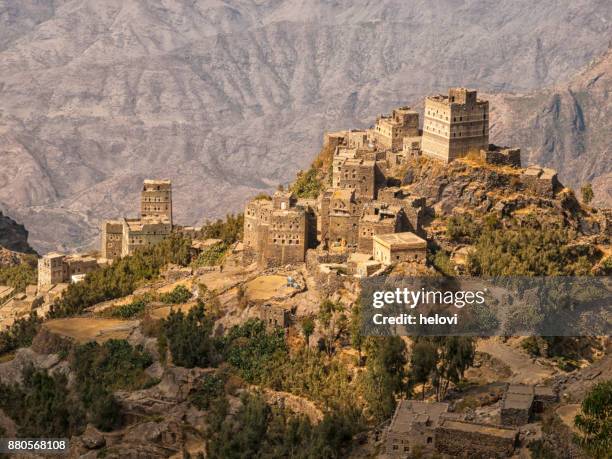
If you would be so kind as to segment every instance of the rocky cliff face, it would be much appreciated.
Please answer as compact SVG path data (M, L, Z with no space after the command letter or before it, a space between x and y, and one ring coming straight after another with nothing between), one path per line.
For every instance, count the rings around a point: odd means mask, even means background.
M4 215L0 210L0 266L15 264L19 262L20 258L20 253L34 253L32 248L28 243L28 232L23 225L17 223L9 217Z
M375 114L401 103L418 101L425 94L460 84L492 91L528 91L564 80L606 49L612 18L605 0L486 2L372 0L330 2L287 0L252 2L75 0L7 1L0 17L0 154L4 160L0 172L0 199L31 231L36 249L77 248L93 243L98 233L98 222L105 217L137 213L137 191L143 177L167 177L174 181L177 219L185 225L241 208L246 197L291 179L297 169L305 167L320 147L322 131L369 124Z
M595 193L595 204L612 206L612 166L610 132L610 120L612 116L612 100L609 95L612 85L612 49L568 82L546 89L524 94L503 94L491 96L493 126L492 137L500 143L520 146L523 150L523 161L529 163L545 164L558 170L563 181L577 190L585 182L593 182Z

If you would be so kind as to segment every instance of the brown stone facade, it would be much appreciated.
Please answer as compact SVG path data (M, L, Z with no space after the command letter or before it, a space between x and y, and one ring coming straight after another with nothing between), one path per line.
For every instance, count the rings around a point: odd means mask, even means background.
M519 430L513 428L489 425L449 419L443 419L435 429L435 449L439 452L454 457L477 458L485 459L494 458L506 458L512 456L518 441Z
M382 149L389 149L396 151L403 149L403 141L404 137L419 136L419 116L417 112L407 107L401 107L392 111L391 115L382 115L378 117L374 128L369 131L370 140L375 144Z
M166 220L172 223L172 189L170 180L156 180L146 179L143 184L143 188L141 194L141 218L150 218L162 220Z
M312 212L307 203L299 203L291 193L285 192L276 192L271 200L267 199L260 199L249 201L246 206L245 211L244 244L245 260L250 261L257 260L261 265L270 267L303 262L309 242L308 238L309 232L314 223Z
M477 92L463 88L450 88L448 95L428 96L425 101L423 133L421 150L423 155L448 163L473 151L477 153L481 150L487 150L489 143L489 106L488 101L477 98Z
M68 255L51 252L38 259L38 291L41 292L47 290L56 284L71 282L74 276L84 275L95 270L99 267L97 259L93 257L89 256L74 254L76 255Z

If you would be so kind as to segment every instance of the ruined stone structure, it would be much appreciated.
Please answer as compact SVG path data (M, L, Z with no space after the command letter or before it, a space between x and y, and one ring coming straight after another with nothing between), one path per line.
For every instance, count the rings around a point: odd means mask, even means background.
M290 325L291 311L280 305L266 303L259 306L259 317L261 321L265 323L267 329L273 329L278 327L282 328L286 328Z
M533 165L527 168L521 175L521 182L525 184L528 189L542 196L553 197L560 186L556 171L549 168L544 168Z
M501 402L500 421L502 425L519 426L527 424L533 419L534 414L542 412L546 405L557 401L557 393L550 387L515 384L509 384L506 388Z
M427 241L410 232L404 232L402 233L396 233L379 235L373 236L373 246L374 260L379 261L384 264L388 264L412 261L425 264L426 258Z
M389 149L397 151L402 149L404 137L415 136L419 136L419 116L417 112L407 107L401 107L396 109L389 115L382 115L377 118L374 128L368 132L370 140L382 149Z
M143 188L141 194L141 217L144 219L151 218L172 223L172 195L171 182L168 180L156 180L146 179L143 184Z
M490 144L486 150L481 150L480 153L481 159L490 164L501 165L505 165L517 168L521 168L521 157L519 148L501 147L491 144Z
M72 255L68 255L51 252L38 259L38 291L41 292L47 290L56 284L65 283L78 280L74 277L84 275L93 271L99 267L97 259L93 257L78 254Z
M421 147L423 155L448 163L471 152L477 153L481 150L487 150L489 143L489 108L488 101L477 99L477 92L463 88L451 88L448 95L442 95L430 96L425 99L423 134Z
M308 203L298 203L292 193L279 191L274 194L272 199L261 199L249 201L245 208L244 245L245 258L250 261L256 260L261 264L267 266L277 266L294 263L303 262L309 242L308 238L309 230L313 225L312 211Z
M436 450L441 453L450 455L452 457L480 458L484 459L495 458L506 458L512 456L514 450L517 445L519 433L517 429L506 427L482 424L452 419L443 419L435 429L435 440L434 445Z

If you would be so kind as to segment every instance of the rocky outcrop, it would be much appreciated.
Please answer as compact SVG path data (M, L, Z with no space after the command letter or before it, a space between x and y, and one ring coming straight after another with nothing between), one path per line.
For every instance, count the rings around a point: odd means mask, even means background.
M57 372L68 375L69 371L69 365L65 360L61 360L57 354L40 354L29 348L20 348L15 353L14 358L6 362L0 363L0 382L7 384L21 383L23 378L23 370L30 366L32 366L38 369L47 370L51 372Z
M9 217L5 215L0 210L0 267L5 266L11 266L20 263L23 259L23 254L34 254L34 251L28 242L28 232L23 225L19 224Z

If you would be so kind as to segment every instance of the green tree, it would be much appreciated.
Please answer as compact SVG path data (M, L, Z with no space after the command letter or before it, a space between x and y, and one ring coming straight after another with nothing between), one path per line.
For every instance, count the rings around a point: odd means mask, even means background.
M301 323L302 331L304 335L305 339L305 343L306 347L309 347L310 341L310 337L313 333L315 329L315 323L312 317L308 316L302 319Z
M361 304L359 303L354 305L351 312L350 331L351 344L358 352L358 365L361 366L362 364L362 348L364 344L365 339L362 333L362 327Z
M586 204L588 204L593 200L594 196L594 194L591 183L585 183L581 188L582 201Z
M335 303L328 299L324 300L319 307L318 320L322 326L324 333L325 349L327 354L331 356L334 350L334 346L342 331L341 325L346 322L341 320L341 316L337 314L343 311L343 306L339 303Z
M214 341L211 336L214 322L206 315L204 304L200 299L197 304L186 315L181 311L172 310L167 318L163 320L162 327L175 365L188 368L199 367L206 367L212 365L216 359L216 355Z
M581 433L577 438L579 443L592 457L601 458L612 456L612 380L607 380L596 385L586 396L581 405L581 412L575 418L575 425Z
M425 385L436 369L438 362L438 356L437 349L434 344L426 340L419 340L412 347L410 376L413 382L422 384L422 400L425 396Z
M17 292L21 292L25 291L26 285L37 284L37 270L34 264L27 262L23 262L18 265L0 268L0 285L5 285L14 287Z
M244 218L243 214L228 214L225 219L226 220L218 219L213 222L206 222L202 228L203 237L208 238L221 239L226 246L234 243L242 239L244 222Z
M407 393L406 376L406 347L404 342L400 337L394 336L392 337L369 337L366 343L367 358L366 363L367 371L364 378L363 387L364 397L367 403L369 411L378 422L382 421L392 415L396 404L396 396Z
M79 434L82 429L83 421L83 415L79 405L71 397L67 387L67 379L65 375L59 374L49 375L47 371L34 369L34 367L30 366L24 369L22 385L15 385L11 386L0 383L0 406L17 424L19 437L69 437L74 434Z

